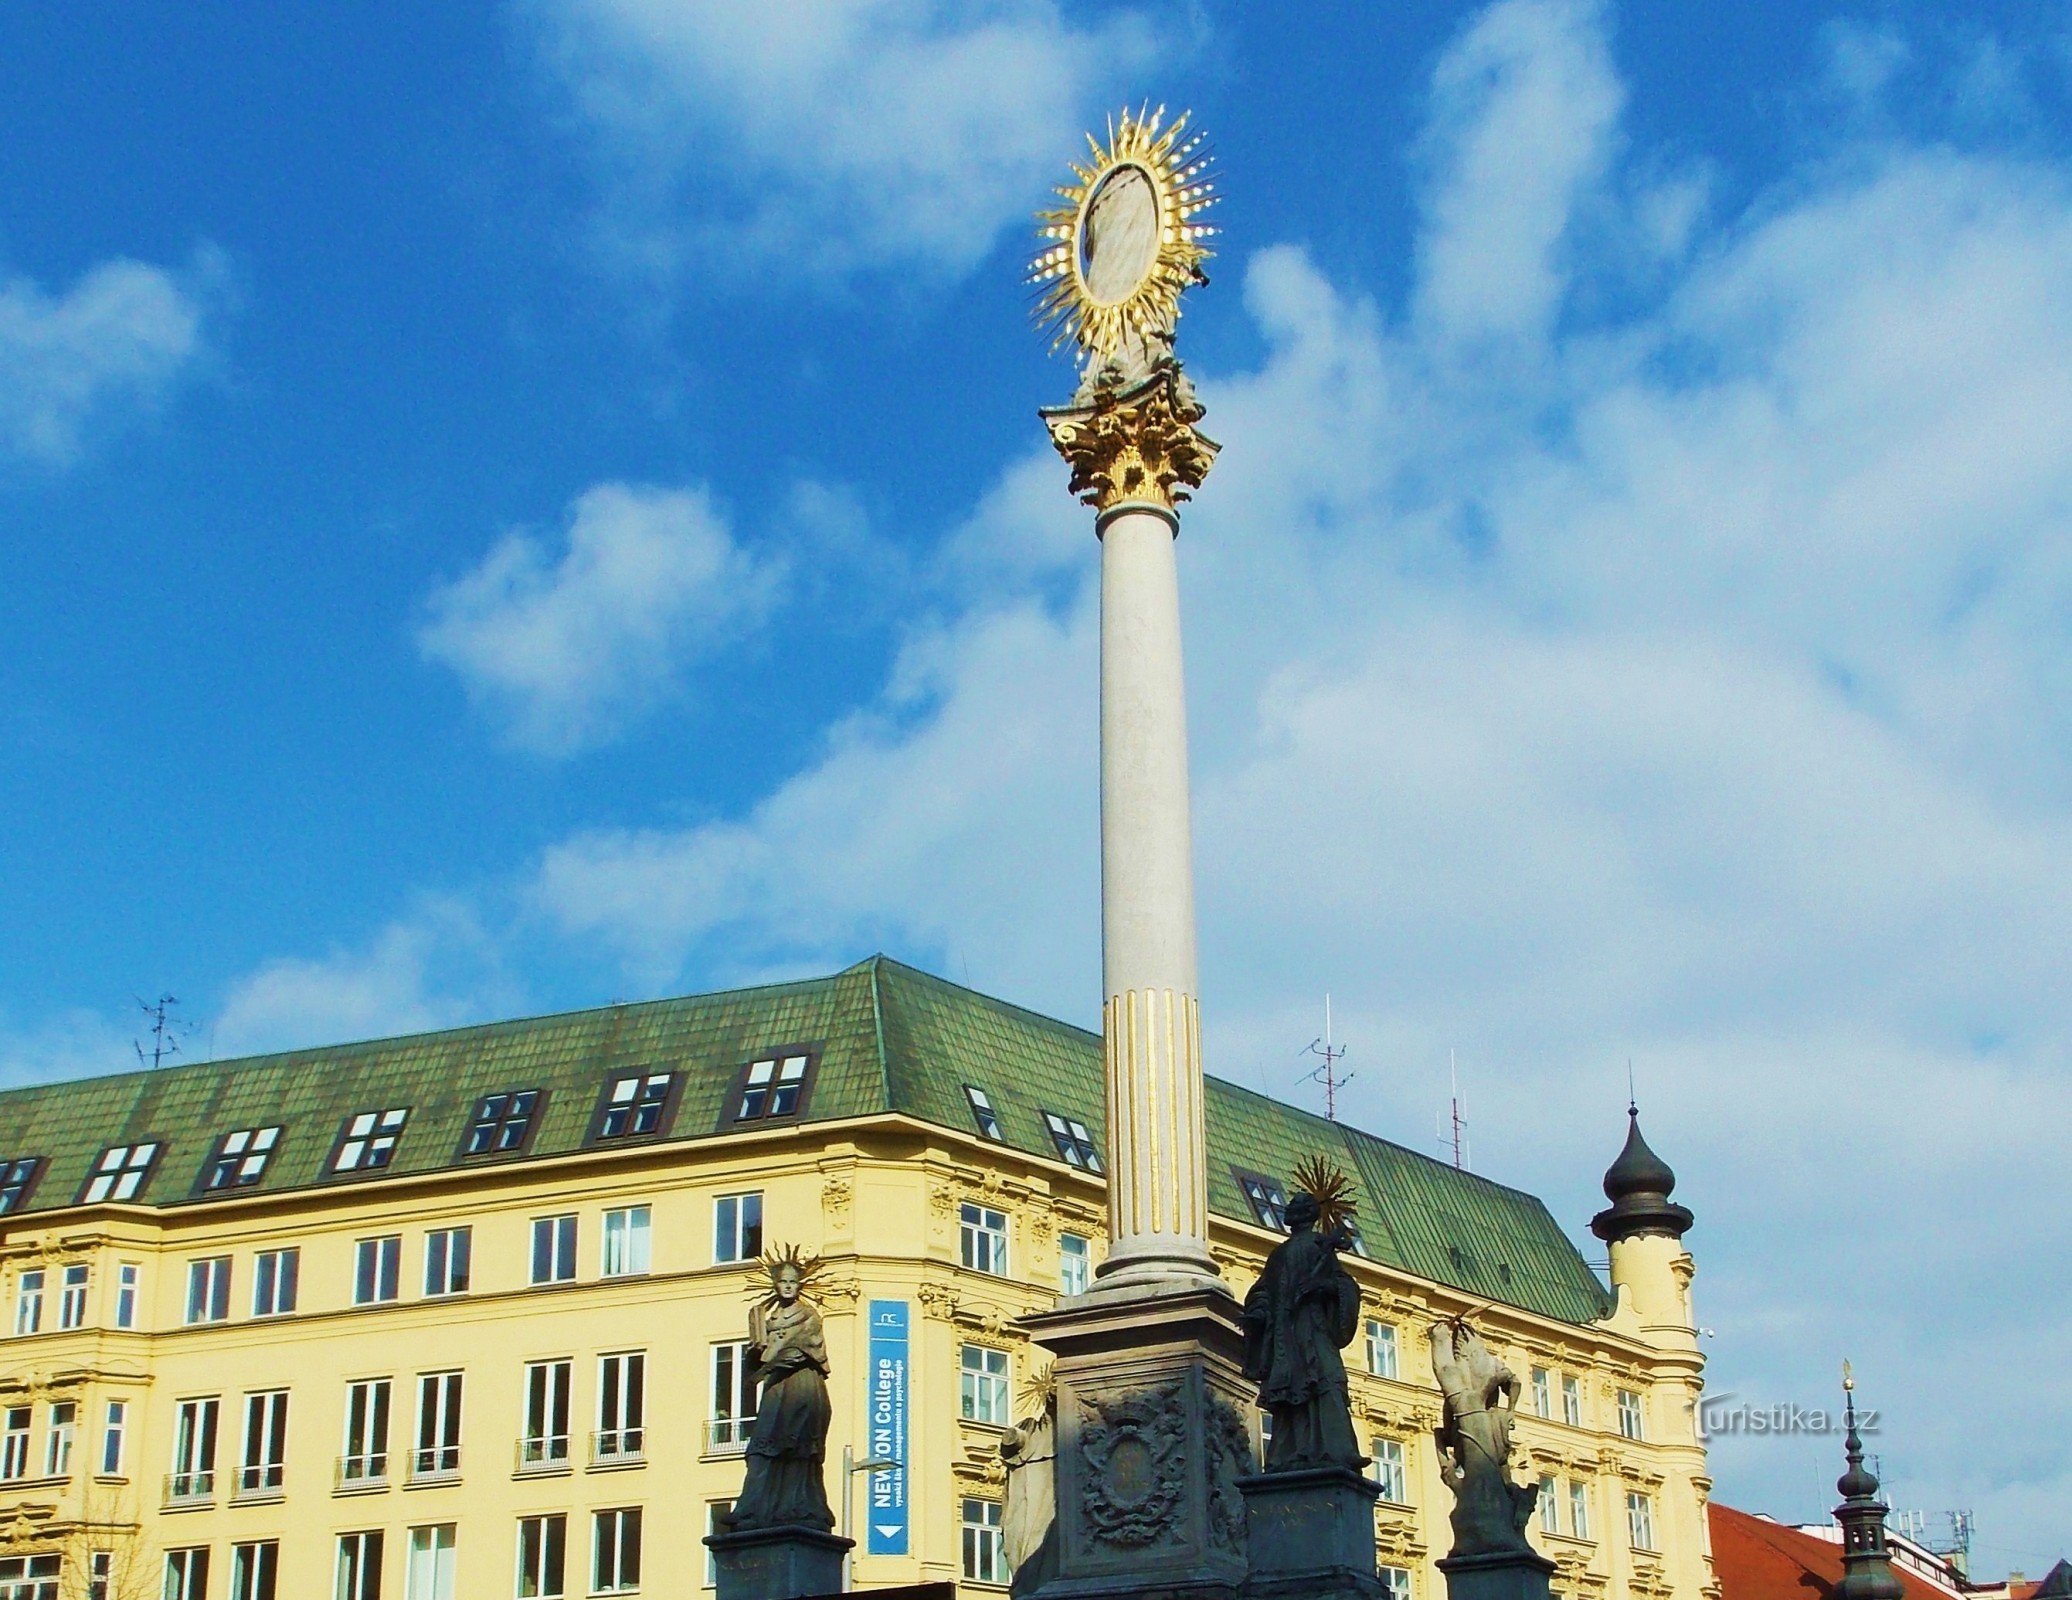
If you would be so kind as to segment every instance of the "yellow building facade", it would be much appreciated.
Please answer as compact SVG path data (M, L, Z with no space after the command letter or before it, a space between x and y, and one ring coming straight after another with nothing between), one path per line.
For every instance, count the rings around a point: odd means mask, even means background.
M998 1545L1001 1427L1024 1410L1034 1353L1016 1323L1084 1281L1105 1240L1099 1038L878 959L825 980L245 1061L191 1066L0 1093L0 1600L458 1600L705 1592L709 1514L739 1486L751 1398L737 1364L758 1251L795 1241L826 1261L817 1286L833 1368L828 1493L856 1545L857 1586L951 1579L973 1596L1004 1592ZM1612 1239L1612 1285L1597 1282L1536 1200L1226 1085L1210 1086L1212 1251L1239 1296L1260 1268L1296 1154L1338 1159L1359 1181L1364 1334L1347 1353L1354 1414L1385 1490L1376 1525L1385 1579L1407 1600L1442 1600L1449 1503L1431 1436L1441 1409L1424 1338L1434 1318L1468 1313L1520 1378L1517 1471L1544 1484L1534 1535L1564 1596L1716 1597L1707 1549L1705 1457L1694 1425L1701 1374L1679 1228ZM845 1472L876 1454L898 1468Z

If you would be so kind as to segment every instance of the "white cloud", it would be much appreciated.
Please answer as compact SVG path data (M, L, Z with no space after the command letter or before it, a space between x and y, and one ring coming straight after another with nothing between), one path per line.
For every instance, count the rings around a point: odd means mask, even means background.
M745 0L544 0L541 9L555 66L618 172L620 218L638 250L662 265L722 277L777 268L812 273L898 263L935 277L957 275L985 254L1003 226L1026 221L1028 200L1085 123L1148 56L1150 34L1133 15L1117 15L1088 30L1067 24L1053 0L797 0L777 7Z
M767 612L781 586L782 567L742 549L704 491L603 483L576 499L559 552L531 533L509 532L475 569L432 594L419 642L427 655L457 671L474 700L488 708L516 744L544 754L566 755L611 738L632 718L681 688L684 667L741 635Z
M1483 1169L1541 1192L1574 1227L1617 1140L1625 1057L1636 1058L1651 1135L1685 1176L1717 1383L1756 1398L1819 1402L1845 1347L1876 1385L1909 1502L1976 1505L1992 1545L2039 1544L2067 1471L2046 1449L1980 1460L1976 1437L2059 1438L2072 1423L2072 1318L2036 1265L2072 1254L2072 1218L2024 1198L2054 1192L2071 1101L2072 1002L2060 954L2072 940L2072 455L2072 174L2030 161L1888 140L1804 171L1733 219L1689 208L1666 280L1602 251L1658 251L1649 190L1627 175L1600 19L1592 9L1513 2L1482 14L1438 69L1419 280L1401 317L1328 282L1295 250L1256 255L1244 291L1269 353L1253 374L1197 374L1225 451L1183 530L1205 995L1213 1070L1288 1095L1326 988L1355 1047L1357 1119L1424 1143L1451 1046L1461 1049ZM949 974L1084 1021L1095 1009L1092 542L1076 543L1061 467L1034 454L1007 471L945 563L966 586L963 620L921 631L879 703L749 813L694 829L582 835L547 855L534 892L569 932L615 942L652 982L758 963L828 966L884 942L935 957ZM1723 1498L1817 1517L1834 1470L1832 1440L1721 1447ZM1585 273L1660 284L1609 324L1569 332L1558 314ZM1958 1417L1942 1398L1982 1345L2026 1351L2024 1394L1979 1379ZM1530 407L1497 403L1519 372L1531 376Z
M205 310L222 267L215 255L204 253L185 275L132 260L112 260L93 267L62 293L50 293L29 278L18 276L0 283L0 450L48 465L65 465L78 455L88 431L103 416L153 405L204 353Z

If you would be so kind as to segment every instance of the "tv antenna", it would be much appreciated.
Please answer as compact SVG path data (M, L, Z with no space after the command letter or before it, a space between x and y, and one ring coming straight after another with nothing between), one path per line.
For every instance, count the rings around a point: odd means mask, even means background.
M132 1042L140 1063L156 1070L166 1058L181 1052L181 1039L193 1031L193 1026L182 1022L170 1014L179 1003L177 997L168 992L161 992L155 1003L135 997L140 1010L151 1020L149 1032L153 1042L148 1054L141 1039Z
M1458 1169L1466 1169L1472 1160L1468 1136L1468 1125L1458 1077L1456 1052L1449 1048L1449 1072L1451 1091L1449 1111L1439 1118L1438 1139L1442 1146L1450 1146L1452 1163Z
M1335 1098L1337 1090L1352 1081L1353 1073L1337 1074L1336 1065L1346 1054L1346 1048L1333 1044L1331 996L1325 995L1326 1024L1324 1034L1308 1046L1306 1053L1321 1057L1321 1064L1308 1075L1308 1080L1319 1082L1324 1086L1327 1120L1335 1121Z

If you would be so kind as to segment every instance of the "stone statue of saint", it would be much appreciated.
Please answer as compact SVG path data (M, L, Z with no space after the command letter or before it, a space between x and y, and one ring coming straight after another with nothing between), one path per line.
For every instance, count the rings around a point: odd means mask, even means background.
M1430 1334L1435 1375L1444 1395L1443 1420L1436 1432L1442 1475L1456 1497L1451 1517L1454 1557L1530 1550L1525 1531L1537 1498L1538 1486L1513 1483L1509 1475L1511 1429L1519 1385L1516 1376L1486 1346L1464 1317L1435 1323Z
M1357 1470L1365 1464L1351 1424L1347 1376L1339 1351L1353 1340L1359 1323L1360 1294L1356 1283L1338 1256L1346 1240L1340 1232L1318 1230L1319 1202L1313 1195L1299 1191L1286 1206L1289 1237L1273 1250L1244 1304L1245 1375L1259 1384L1259 1397L1273 1421L1264 1469L1267 1473L1335 1465Z
M1011 1574L1011 1595L1025 1596L1056 1575L1055 1393L1049 1392L1036 1414L1008 1428L1000 1441L999 1452L1008 1474L1002 1523L1003 1552Z
M761 1394L747 1449L747 1469L743 1490L724 1520L729 1531L788 1526L831 1532L835 1520L826 1495L823 1467L832 1409L826 1381L829 1369L820 1315L802 1294L819 1263L791 1248L764 1258L769 1290L749 1311L751 1377L761 1382Z

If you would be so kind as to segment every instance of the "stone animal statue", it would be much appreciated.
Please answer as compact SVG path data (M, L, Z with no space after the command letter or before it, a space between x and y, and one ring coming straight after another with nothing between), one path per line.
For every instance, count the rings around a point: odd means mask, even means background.
M1444 1395L1444 1417L1435 1434L1443 1477L1456 1496L1451 1518L1454 1540L1451 1555L1460 1556L1531 1550L1525 1532L1537 1499L1538 1486L1513 1483L1509 1475L1512 1421L1519 1388L1517 1377L1487 1347L1463 1317L1436 1323L1429 1332L1435 1375Z

